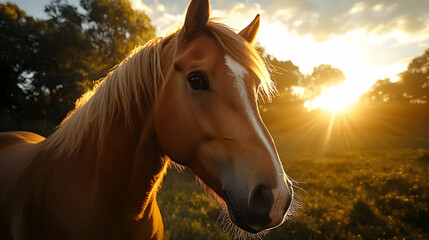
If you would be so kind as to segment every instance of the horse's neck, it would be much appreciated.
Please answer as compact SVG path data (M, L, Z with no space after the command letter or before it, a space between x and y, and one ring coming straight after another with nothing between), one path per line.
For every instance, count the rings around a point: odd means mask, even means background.
M108 137L103 144L102 149L98 150L100 154L97 158L95 180L94 188L101 199L97 200L106 204L108 208L115 208L122 213L129 219L136 219L145 217L140 214L150 202L155 200L156 194L156 186L161 181L165 171L166 166L165 162L161 159L161 151L157 143L153 124L150 120L146 125L142 134L138 137L132 137L130 133L125 133L121 128L114 127ZM105 195L109 196L108 200L104 199ZM123 206L118 208L118 204Z
M140 214L133 216L136 219L144 218L143 214L150 201L155 200L158 188L167 169L167 165L163 158L162 152L157 142L154 127L154 125L150 123L143 133L138 142L136 147L128 183L129 188L127 193L128 207L127 212Z
M55 181L55 177L60 179L64 176L72 176L73 180L68 179L64 181L72 181L70 185L58 186L59 191L73 191L69 186L82 186L92 207L94 220L109 221L110 225L126 224L131 225L137 219L144 219L148 216L139 213L148 213L147 208L151 208L156 197L156 188L166 170L166 165L162 158L161 151L157 143L153 123L149 119L141 134L133 134L126 129L126 124L119 122L115 123L109 130L101 146L94 140L89 139L87 144L70 159L55 159L65 165L57 165L53 171L56 176L50 181ZM82 198L78 189L73 195ZM81 172L89 173L83 178L75 177L85 175Z

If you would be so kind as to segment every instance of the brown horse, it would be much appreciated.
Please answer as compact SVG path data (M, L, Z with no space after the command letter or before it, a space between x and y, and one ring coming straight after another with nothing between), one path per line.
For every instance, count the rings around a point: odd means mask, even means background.
M156 200L157 191L169 163L173 162L190 168L207 189L219 198L220 202L226 206L230 220L239 228L236 238L247 232L253 234L278 226L284 221L293 197L291 183L285 174L272 139L260 117L257 103L258 93L269 99L275 91L264 62L251 45L259 28L259 14L248 27L237 34L224 25L209 20L209 0L193 0L189 5L184 24L136 49L90 92L83 95L77 102L75 108L52 135L45 139L37 134L25 132L0 133L0 239L163 239L163 223Z

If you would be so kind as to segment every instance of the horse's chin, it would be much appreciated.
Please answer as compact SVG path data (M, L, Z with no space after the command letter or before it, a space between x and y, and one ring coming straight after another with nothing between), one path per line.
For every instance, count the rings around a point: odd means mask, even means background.
M257 232L251 228L251 230L250 231L246 230L244 226L239 226L236 221L237 220L236 218L229 208L226 202L223 201L220 205L221 206L221 210L219 215L218 220L223 228L223 230L229 233L233 239L262 239L269 231L269 229Z
M229 198L227 194L224 194L224 200L226 203L229 215L233 223L243 230L253 234L257 233L261 232L259 231L254 229L241 217L239 212L237 211L232 203Z
M270 231L268 230L257 231L252 228L243 220L241 218L235 210L231 203L224 199L211 188L202 181L199 177L195 175L196 180L198 181L207 195L220 204L221 210L218 219L223 228L223 230L229 233L233 239L252 239L261 238L267 234Z

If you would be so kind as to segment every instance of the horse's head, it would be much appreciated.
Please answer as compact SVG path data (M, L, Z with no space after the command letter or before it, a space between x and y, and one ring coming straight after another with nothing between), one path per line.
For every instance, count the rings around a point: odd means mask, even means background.
M155 126L159 143L170 159L177 163L191 168L196 175L226 203L230 217L234 223L242 229L252 233L275 227L282 223L292 200L293 193L290 182L285 174L277 153L274 143L259 114L257 101L258 91L270 91L271 80L264 78L268 73L265 66L251 45L259 28L259 16L238 35L220 24L209 21L209 5L207 0L193 0L189 6L184 25L175 38L166 44L161 55L161 65L164 78L164 82L156 102L155 117Z

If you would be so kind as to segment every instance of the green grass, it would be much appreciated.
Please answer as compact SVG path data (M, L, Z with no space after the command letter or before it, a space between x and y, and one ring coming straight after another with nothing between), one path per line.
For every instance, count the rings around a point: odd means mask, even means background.
M285 170L294 180L306 182L298 185L307 191L296 190L301 198L302 207L298 216L294 217L280 227L270 232L264 239L429 239L429 150L408 148L385 151L361 151L353 153L332 154L321 157L311 156L302 156L291 159L284 163ZM189 171L182 174L177 173L174 169L170 169L158 198L165 225L166 239L229 239L216 221L219 210L216 203L204 194ZM280 155L287 154L280 151Z
M174 168L169 170L164 180L162 189L158 196L158 202L164 222L165 230L165 235L164 239L199 239L203 240L208 239L229 239L227 234L222 231L221 227L217 222L217 217L220 211L217 203L205 194L189 170L179 174Z

